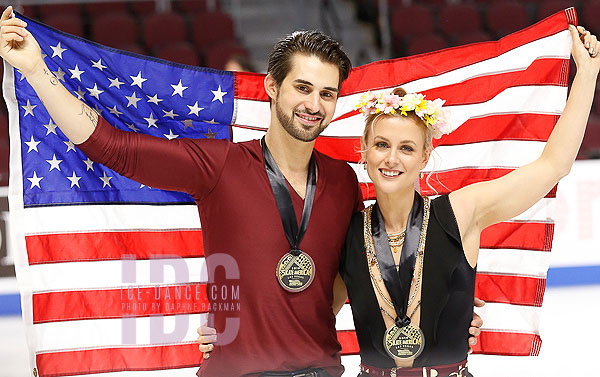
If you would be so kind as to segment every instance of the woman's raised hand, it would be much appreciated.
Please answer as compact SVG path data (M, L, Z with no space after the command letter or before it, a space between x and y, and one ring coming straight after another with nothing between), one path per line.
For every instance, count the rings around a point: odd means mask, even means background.
M592 34L583 27L581 26L577 26L569 25L569 30L571 34L573 41L572 55L576 64L578 72L580 70L591 69L597 75L600 68L600 44L596 36Z

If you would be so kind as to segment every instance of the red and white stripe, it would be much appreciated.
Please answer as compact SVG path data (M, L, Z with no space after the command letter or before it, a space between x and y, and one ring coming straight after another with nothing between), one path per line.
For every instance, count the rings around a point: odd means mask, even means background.
M16 264L31 360L41 376L192 376L202 359L193 340L206 312L205 276L201 272L204 264L201 226L195 206L94 205L24 208L22 198L22 177L18 167L21 149L17 116L11 116L11 208L12 244L17 251ZM342 90L333 122L317 141L318 150L348 162L357 172L366 201L375 197L372 185L359 166L358 139L362 133L363 119L354 109L359 98L366 90L388 90L397 86L427 94L427 98L445 98L459 129L436 142L436 154L426 169L433 174L419 183L425 195L444 193L474 182L496 178L537 158L565 104L570 45L567 23L577 23L573 8L500 40L390 61L382 61L355 68ZM482 233L476 295L489 303L479 312L484 317L484 330L474 351L489 354L536 355L540 351L539 321L554 227L552 210L555 189L531 209L509 221L489 227ZM235 141L260 138L266 129L270 116L268 100L262 88L263 75L236 73L236 109L233 134ZM344 306L337 319L337 329L348 374L356 373L358 347L349 305ZM189 276L166 275L159 284L151 279L150 260L186 264ZM149 330L153 321L163 321L165 333L183 325L184 340L176 344L160 344L152 340ZM4 94L15 98L12 69L5 69ZM124 344L122 331L133 326L137 329L132 344ZM122 278L126 263L135 271L135 282L127 282ZM11 114L18 114L15 102L7 101ZM124 263L123 254L132 260Z

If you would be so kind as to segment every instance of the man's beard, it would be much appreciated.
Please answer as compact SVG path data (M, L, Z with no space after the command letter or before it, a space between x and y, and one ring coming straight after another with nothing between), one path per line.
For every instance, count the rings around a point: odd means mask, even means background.
M328 125L323 123L324 118L323 114L319 112L312 114L302 111L302 112L294 110L291 116L286 115L280 107L278 101L275 101L276 114L280 123L289 135L298 140L306 142L310 142L316 139L326 127ZM304 128L303 125L294 125L293 117L295 112L317 116L321 118L320 124L309 129Z

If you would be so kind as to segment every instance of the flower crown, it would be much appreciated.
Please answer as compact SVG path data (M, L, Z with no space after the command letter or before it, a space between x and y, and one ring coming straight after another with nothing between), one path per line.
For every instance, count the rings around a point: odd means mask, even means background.
M441 99L429 100L425 100L425 95L418 93L408 93L403 96L399 96L392 93L387 94L367 92L361 99L357 106L364 115L377 114L381 113L388 114L394 114L398 111L402 116L407 116L409 111L414 111L417 116L424 121L427 126L432 130L433 138L439 139L442 135L451 133L454 130L450 122L450 115L448 110L442 108L445 101Z

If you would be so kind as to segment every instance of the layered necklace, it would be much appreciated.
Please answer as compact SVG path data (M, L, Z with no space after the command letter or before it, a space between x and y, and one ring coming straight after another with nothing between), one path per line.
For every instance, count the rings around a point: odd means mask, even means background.
M404 243L406 231L404 229L403 231L395 233L388 233L388 241L391 249L394 254L402 250L402 247Z
M414 302L421 286L424 260L425 242L429 218L430 204L429 198L423 198L416 192L415 197L405 231L387 234L381 213L377 204L370 206L363 210L364 228L364 239L369 273L378 297L395 311L394 316L379 304L380 311L394 322L385 332L383 342L384 347L389 356L398 360L407 360L417 358L424 348L424 335L421 329L410 321L421 304L421 299L417 303L410 314L406 311ZM396 263L397 252L401 252L400 263ZM388 292L384 293L380 285L382 281Z

